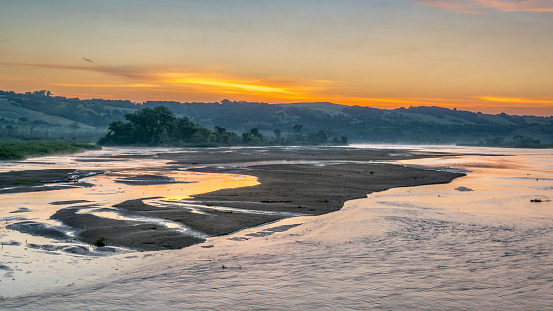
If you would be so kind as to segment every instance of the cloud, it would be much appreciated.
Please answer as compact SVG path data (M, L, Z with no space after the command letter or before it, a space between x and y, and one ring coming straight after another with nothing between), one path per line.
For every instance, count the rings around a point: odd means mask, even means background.
M506 12L530 12L534 13L543 12L553 12L553 0L415 0L415 1L427 6L439 7L443 9L467 14L484 13L490 10L494 10Z
M489 0L478 0L482 5L488 7L507 12L553 12L553 0Z
M303 80L299 79L266 77L261 79L257 79L234 74L222 73L223 69L209 66L201 68L192 66L187 70L177 71L169 70L160 66L88 66L29 63L25 64L10 64L29 68L94 72L124 78L132 83L123 83L116 81L111 84L95 84L59 83L55 86L72 87L121 88L134 88L147 87L163 88L170 92L181 91L190 91L215 94L231 94L243 96L272 96L276 98L298 98L304 96L300 94L312 93L317 90L325 89L334 83L330 81L316 80ZM85 61L93 63L87 60L83 57Z
M226 77L214 74L209 75L193 73L166 73L162 75L161 81L172 84L194 85L211 87L215 89L223 90L268 93L275 93L292 94L294 93L281 86L269 85L258 80L245 80L234 77Z
M423 4L423 5L437 7L447 10L468 14L478 14L485 13L482 6L478 2L478 0L414 0Z
M155 88L160 86L156 84L137 83L133 84L81 84L61 83L57 83L55 84L50 84L55 86L74 87L80 87L101 88L150 88L154 87Z
M83 60L90 63L95 64L96 64L94 61L88 58L84 57L82 57Z
M496 102L506 104L535 104L539 105L546 104L553 105L553 97L533 98L517 97L495 96L478 96L474 98L492 102Z
M17 64L7 64L10 65L32 68L42 68L46 69L67 70L81 71L94 72L132 79L137 80L144 80L148 79L149 74L151 70L145 67L137 66L84 66L68 65L48 64L26 63L19 63Z

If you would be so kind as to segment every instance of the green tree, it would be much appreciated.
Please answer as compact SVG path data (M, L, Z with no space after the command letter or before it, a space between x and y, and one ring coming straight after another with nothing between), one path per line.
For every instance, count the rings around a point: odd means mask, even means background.
M172 111L168 108L164 106L157 106L154 108L143 108L135 113L126 114L124 117L132 123L136 137L139 142L150 144L158 144L164 142L168 138L170 133L174 130L176 119Z
M307 138L307 142L310 144L322 144L326 143L328 138L324 130L320 130L316 132L308 132L306 136Z
M252 139L252 136L250 132L244 132L242 135L242 142L245 144L249 144Z
M197 125L190 121L188 118L184 117L185 118L179 118L176 122L176 133L172 133L173 135L171 136L176 136L177 138L186 142L190 142L195 133L198 131Z
M48 96L48 97L52 95L52 93L50 91L46 90L39 90L41 91L37 91L33 92L33 95L42 96Z
M259 138L260 141L263 141L263 135L260 133L258 128L254 127L255 128L250 129L250 133L252 137L256 137Z
M215 128L216 132L220 135L223 135L224 132L226 132L226 129L221 127L217 125Z

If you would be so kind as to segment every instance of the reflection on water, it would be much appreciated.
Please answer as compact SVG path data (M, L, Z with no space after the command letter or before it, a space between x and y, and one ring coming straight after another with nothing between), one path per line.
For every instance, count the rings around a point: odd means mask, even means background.
M4 194L0 194L0 281L0 296L11 296L53 286L71 279L84 265L93 270L95 265L90 263L91 258L81 256L104 256L133 252L127 249L116 247L97 248L74 240L76 233L58 221L50 218L55 212L62 208L76 209L79 213L86 213L106 218L122 220L133 223L158 225L186 235L201 238L208 237L204 234L179 223L151 217L122 216L113 205L129 200L140 198L160 198L177 202L197 194L225 188L251 186L257 184L255 177L223 174L199 173L185 171L183 166L176 170L167 170L167 161L142 157L160 152L171 152L166 148L150 148L144 152L131 149L112 149L87 152L81 155L45 157L18 162L4 162L0 164L0 172L15 170L32 170L46 168L106 171L102 174L85 178L81 181L95 185L91 187L79 187L77 182L71 189L50 191ZM141 156L132 160L108 159L107 156L134 155ZM107 266L114 266L117 258L106 263ZM162 205L164 201L157 199L158 205Z
M149 199L145 200L149 205L163 207L168 207L184 209L194 213L206 215L212 215L208 212L213 211L226 212L244 214L256 214L280 216L287 217L291 217L304 216L307 214L287 212L271 211L244 209L232 207L218 206L210 206L199 204L194 204L195 200L178 201L174 200L158 199ZM263 202L240 201L249 204L263 204ZM231 203L235 201L226 201L224 202Z
M234 310L253 309L371 309L399 310L412 309L456 309L519 310L550 309L553 290L553 203L545 201L553 198L553 158L550 151L455 148L457 152L485 152L490 156L459 156L430 159L402 161L403 165L425 165L431 167L453 167L470 170L470 174L449 184L395 189L373 194L367 198L347 202L341 211L315 217L295 217L261 227L245 230L228 237L211 238L204 244L177 251L161 252L151 259L140 259L140 268L130 268L90 284L84 283L46 294L36 294L11 300L0 301L5 308L34 309L85 309L90 307L112 309L138 308L147 310L214 309ZM543 198L542 204L529 202L535 198ZM460 187L473 190L459 192ZM134 265L131 259L121 261Z

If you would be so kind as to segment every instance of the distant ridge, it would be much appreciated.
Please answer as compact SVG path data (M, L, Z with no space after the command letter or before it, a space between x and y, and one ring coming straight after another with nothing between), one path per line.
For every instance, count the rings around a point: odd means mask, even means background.
M210 129L220 126L236 133L246 132L252 128L258 128L260 133L267 136L275 135L275 130L280 130L283 135L301 135L293 127L297 124L301 125L301 134L322 130L331 132L336 136L347 136L350 142L431 144L488 144L508 141L521 136L545 144L553 143L553 117L523 116L510 115L503 113L494 115L439 107L420 106L388 110L361 106L347 106L326 102L308 102L273 104L253 102L223 100L219 102L203 103L183 103L171 101L150 101L139 103L121 100L89 99L85 100L55 96L46 91L27 92L23 94L7 91L0 91L0 136L6 138L15 127L20 131L48 131L48 133L83 134L91 140L97 139L105 134L109 123L113 121L125 120L125 114L132 113L144 107L166 106L178 116L186 116L192 121Z

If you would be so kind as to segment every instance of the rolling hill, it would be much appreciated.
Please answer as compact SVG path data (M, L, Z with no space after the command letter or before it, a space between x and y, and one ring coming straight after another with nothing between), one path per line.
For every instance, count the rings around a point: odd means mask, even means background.
M240 134L256 127L263 135L272 136L277 129L281 131L283 137L287 135L302 135L323 130L337 137L346 136L351 142L443 144L497 144L522 137L547 144L553 143L553 117L521 116L502 114L493 115L438 107L413 107L388 110L368 107L339 105L326 102L312 103L273 104L225 100L211 103L186 103L163 101L150 101L142 103L133 103L129 101L96 99L83 100L50 95L47 91L28 92L24 94L0 90L0 136L6 138L14 135L14 128L20 133L47 133L51 136L59 135L83 141L95 141L105 134L109 124L114 121L125 120L125 114L136 112L141 108L162 105L167 107L180 117L186 117L192 121L210 129L218 126ZM295 124L301 124L301 132L294 129Z

